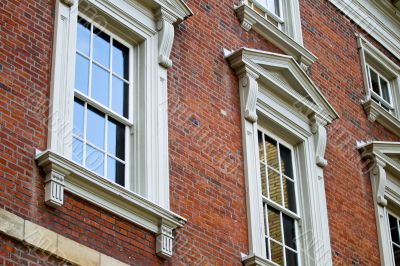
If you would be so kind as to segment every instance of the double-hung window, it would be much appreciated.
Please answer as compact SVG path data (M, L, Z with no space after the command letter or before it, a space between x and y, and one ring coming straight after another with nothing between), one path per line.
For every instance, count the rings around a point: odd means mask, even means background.
M249 254L242 257L245 266L262 265L331 265L328 221L323 176L323 169L327 163L324 157L327 136L325 125L337 117L336 113L295 60L290 57L268 52L243 48L225 56L237 74L241 105L242 131L244 155L249 241ZM299 95L299 83L304 94Z
M64 201L73 201L65 191L81 198L156 234L156 253L163 258L172 257L173 230L185 224L185 219L169 211L168 122L168 84L167 73L172 64L170 56L174 38L174 26L193 14L182 0L167 1L145 0L126 1L68 0L55 0L55 18L51 89L50 95L47 151L37 151L36 161L46 174L44 182L44 200L47 205L57 209L64 205Z
M297 237L297 223L300 218L297 214L296 197L295 170L293 156L293 149L287 144L275 137L270 137L271 133L266 132L262 129L258 129L258 135L259 155L260 175L262 188L263 212L265 222L266 252L268 259L280 265L288 265L293 266L298 264Z
M122 186L128 185L129 179L129 158L131 154L130 147L130 133L133 126L132 101L132 73L133 47L116 36L98 27L82 17L78 17L77 30L75 79L73 117L73 142L72 159L90 170L103 177Z
M368 84L371 94L371 98L387 111L393 114L394 110L392 96L393 93L391 89L390 82L382 75L372 67L369 65L367 65L368 80Z
M368 116L368 119L372 122L376 121L382 125L387 129L400 136L400 67L383 53L362 36L358 34L357 39L362 67L366 97L363 103L364 109Z

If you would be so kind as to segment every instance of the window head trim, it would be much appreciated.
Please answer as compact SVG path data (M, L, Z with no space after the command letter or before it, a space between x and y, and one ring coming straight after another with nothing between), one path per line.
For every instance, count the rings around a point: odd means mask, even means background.
M235 11L243 29L247 31L253 29L269 41L286 53L296 59L297 62L305 69L312 65L318 58L314 55L302 45L302 37L292 38L278 28L272 23L252 9L244 0L239 5L234 7ZM294 25L294 33L301 34L301 25ZM294 9L298 9L298 3L295 5L293 1ZM298 19L292 19L295 21ZM299 22L293 24L298 24Z

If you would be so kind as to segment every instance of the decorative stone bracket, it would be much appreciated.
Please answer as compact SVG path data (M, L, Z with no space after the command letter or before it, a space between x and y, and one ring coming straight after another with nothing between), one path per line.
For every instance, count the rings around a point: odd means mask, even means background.
M119 216L152 232L157 236L156 251L157 255L163 258L167 258L172 256L173 239L173 230L182 227L187 222L184 218L158 205L139 195L101 177L68 159L49 150L44 152L37 151L36 160L38 165L46 173L45 184L45 203L50 206L58 208L62 206L64 202L64 190L65 190Z
M327 134L325 126L327 122L323 120L323 119L316 115L313 115L310 120L311 120L311 128L312 132L314 135L315 143L316 163L318 167L324 168L328 163L326 159L324 158L326 149L327 141Z
M172 66L172 62L170 58L170 54L171 52L174 39L174 28L173 23L176 22L176 18L175 18L166 11L161 9L158 16L157 27L158 32L159 30L159 64L165 68L169 68Z
M386 165L386 163L376 158L375 162L374 163L375 165L371 172L371 178L373 183L376 196L376 200L379 205L383 207L387 207L387 201L385 198L386 177L386 172L384 168Z
M260 76L250 70L246 69L244 73L239 76L239 81L240 93L243 100L241 102L245 111L244 113L245 119L252 123L256 122L258 118L256 112L256 108L258 89L258 85L257 78Z
M159 233L157 233L156 242L156 251L158 256L162 258L168 258L172 256L173 242L174 237L173 236L173 231L171 227L165 225L161 225L159 231Z

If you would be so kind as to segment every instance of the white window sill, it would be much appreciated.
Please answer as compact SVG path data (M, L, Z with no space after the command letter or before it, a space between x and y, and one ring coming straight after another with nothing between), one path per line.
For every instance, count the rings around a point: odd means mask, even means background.
M299 64L303 66L303 68L307 68L317 60L317 57L274 25L255 11L250 7L244 3L243 3L235 7L236 14L241 23L242 27L247 31L253 29L269 41L275 45L283 51L289 55L294 57Z
M165 226L172 230L181 227L186 223L186 219L170 211L163 208L139 195L124 188L119 185L107 180L66 158L49 150L37 154L36 159L38 166L42 168L46 173L46 191L46 203L51 206L56 207L63 205L63 196L62 190L64 189L82 198L138 225L154 233L160 233L160 227Z
M368 117L368 118L371 122L375 122L376 121L395 134L400 137L400 120L396 118L396 117L389 113L377 103L371 99L369 99L362 104L365 111Z
M254 255L249 255L242 258L242 262L244 266L279 266L279 265L267 259L253 254Z

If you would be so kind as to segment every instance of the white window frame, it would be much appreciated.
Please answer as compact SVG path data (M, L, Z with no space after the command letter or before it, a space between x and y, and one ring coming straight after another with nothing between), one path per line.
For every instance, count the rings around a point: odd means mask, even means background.
M381 265L390 266L395 266L394 257L391 240L388 212L393 213L396 209L396 213L400 213L400 163L390 158L390 156L395 155L400 156L400 142L394 142L375 141L366 143L364 142L359 142L357 147L362 157L368 164L368 168L372 187L374 208L378 234L379 248Z
M329 233L323 174L323 168L328 164L324 157L327 135L325 126L338 116L314 84L293 57L250 49L244 48L234 52L225 51L225 56L238 76L242 119L242 135L244 154L249 243L249 251L247 255L242 255L243 265L277 265L266 258L265 232L263 219L262 192L260 177L258 144L258 123L264 121L273 128L277 128L287 142L291 139L295 149L299 186L299 201L303 202L299 208L299 217L303 217L299 239L301 249L299 259L299 265L332 265ZM306 95L301 96L297 91L299 85L290 85L292 79L296 80ZM274 72L277 67L285 74L280 75Z
M316 56L306 49L303 45L302 29L301 24L299 0L280 0L280 12L282 13L280 17L274 14L256 0L241 0L238 5L234 7L235 11L243 29L247 31L253 29L265 38L290 56L294 57L301 66L305 70L317 60ZM269 18L273 19L278 26L271 22Z
M258 125L258 131L262 131L262 134L266 135L276 141L280 144L282 144L291 151L292 162L293 172L293 180L295 192L295 197L297 214L288 209L274 202L274 201L263 195L261 195L263 203L271 207L276 210L280 212L280 221L283 222L282 214L284 214L295 220L294 221L297 251L294 251L293 249L286 245L285 240L284 234L282 234L282 245L283 251L284 261L286 261L286 254L285 249L288 248L293 252L297 254L298 260L300 264L300 251L301 245L299 235L301 231L299 226L302 222L301 207L301 202L299 199L299 195L300 189L298 183L298 173L299 169L297 167L298 165L297 160L301 157L298 150L293 145L286 141L280 136L266 129L264 126ZM268 219L268 215L263 211L264 217L265 227L269 229ZM281 189L283 186L283 179L287 177L282 177L282 173L280 173L280 183ZM268 244L268 252L270 258L271 256L271 244ZM270 238L272 237L265 232L265 238ZM283 227L283 223L281 223L281 234L284 230ZM278 154L279 165L281 165L281 159ZM267 183L267 195L269 193L268 181ZM284 198L283 188L281 194L283 200ZM263 138L263 146L265 142ZM267 257L270 261L273 261ZM266 154L263 155L266 157ZM261 179L261 176L258 177ZM271 240L268 242L271 243ZM279 154L279 148L278 151Z
M98 102L90 96L92 75L93 75L92 68L89 69L89 73L88 96L78 90L74 86L74 99L76 98L85 104L84 108L87 110L87 104L104 114L106 118L105 128L107 126L108 116L125 126L125 164L124 187L129 190L135 191L135 185L139 182L135 179L139 178L136 173L131 170L136 169L137 164L135 159L139 153L137 148L132 144L136 143L134 137L134 131L135 125L138 119L133 112L133 105L138 102L137 87L135 84L135 79L139 76L133 65L137 65L134 60L138 55L136 45L127 41L108 29L103 27L101 31L125 46L129 49L129 87L128 118L123 117L123 115L118 114L110 108ZM78 17L82 18L92 25L91 27L97 26L98 30L101 26L84 14L78 12ZM92 54L93 53L92 36L91 37L91 53L88 57L80 54L91 62L94 61ZM103 177L106 178L107 172L107 159L108 153L105 153L104 164L104 173ZM87 129L86 121L87 117L87 111L85 111L84 120L84 133ZM85 161L86 153L86 149L83 147L83 161ZM109 95L109 102L112 102L112 94L110 90ZM78 138L83 142L83 146L85 146L87 141L82 138ZM112 62L112 51L110 48L110 62ZM107 141L106 129L104 129L105 135L105 141ZM110 72L111 79L115 73ZM125 80L124 78L117 76L119 78ZM106 150L107 143L105 143L105 148ZM95 64L98 65L97 61ZM78 53L77 48L76 51Z
M398 17L398 12L391 3L385 3L385 1L365 0L328 0L336 7L382 45L398 59L400 59L400 34L399 30L400 25L400 21ZM394 0L398 8L400 5L398 0Z
M391 60L369 42L366 38L359 34L356 35L363 76L364 79L365 99L362 103L364 109L368 117L371 122L377 122L383 125L383 126L397 135L400 136L400 67L398 66ZM372 90L371 78L369 68L370 68L381 77L388 82L390 96L392 101L390 104L378 95L375 94ZM379 102L372 99L372 94L379 98ZM383 103L387 109L381 106Z
M50 93L48 147L46 151L37 151L36 162L46 172L45 187L45 203L51 207L60 208L64 202L64 190L83 198L88 201L141 226L157 235L156 252L161 258L172 257L173 230L183 226L187 220L169 210L169 175L168 156L167 71L172 65L170 55L174 38L174 26L193 14L183 1L155 0L124 1L92 0L55 0L55 23L51 89ZM104 27L118 29L124 39L132 43L137 51L136 69L133 81L137 81L133 90L138 95L133 104L134 109L129 111L138 115L134 129L135 136L132 145L137 155L139 150L141 155L134 158L135 173L129 188L122 187L99 176L80 165L72 161L72 138L76 37L77 21L78 13L87 14L94 22L105 22Z

